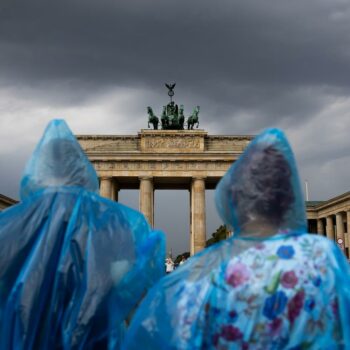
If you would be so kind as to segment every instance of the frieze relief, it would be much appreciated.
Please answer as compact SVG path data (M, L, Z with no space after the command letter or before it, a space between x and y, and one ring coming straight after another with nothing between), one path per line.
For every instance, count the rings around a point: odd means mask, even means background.
M162 138L146 138L144 141L144 147L150 149L172 149L200 149L201 144L199 139L197 138L186 138L164 137Z
M219 150L226 151L242 151L246 148L250 141L251 140L231 139L220 139L218 138L214 139L210 139L210 138L206 140L206 147L208 151L215 151Z
M79 140L82 147L85 151L92 152L106 152L121 151L125 151L129 150L132 151L137 150L138 141L136 138L130 139L132 138L119 138L112 140Z
M198 171L225 171L229 168L232 163L230 162L188 162L177 162L173 161L165 162L155 162L150 161L146 162L93 162L94 166L97 171L111 170L124 171Z
M85 135L78 135L77 137L83 149L89 153L113 152L126 152L133 151L166 153L187 152L185 153L211 151L216 152L220 151L225 152L242 152L253 138L250 136L207 136L206 132L196 131L190 131L190 134L186 131L181 133L164 132L156 130L156 132L142 131L138 136L122 135L101 136Z

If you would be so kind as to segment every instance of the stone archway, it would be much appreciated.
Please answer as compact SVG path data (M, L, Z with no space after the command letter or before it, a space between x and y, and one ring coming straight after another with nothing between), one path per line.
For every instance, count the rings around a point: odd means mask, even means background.
M192 255L205 247L206 233L205 190L214 188L220 179L235 160L237 160L253 137L249 136L233 136L209 135L203 130L142 130L136 135L81 135L77 136L80 143L96 170L100 179L100 194L117 202L119 189L140 189L139 208L153 227L154 221L154 191L158 189L185 189L189 190L190 210L190 250Z

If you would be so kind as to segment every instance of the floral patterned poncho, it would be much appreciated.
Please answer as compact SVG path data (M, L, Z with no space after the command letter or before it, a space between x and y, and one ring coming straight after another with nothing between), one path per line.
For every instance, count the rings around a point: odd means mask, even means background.
M163 279L150 291L138 310L126 335L124 349L253 349L350 349L350 269L343 254L334 243L323 237L305 233L305 210L296 167L292 152L282 132L273 128L258 136L247 149L243 156L234 164L219 184L216 191L216 199L219 212L226 224L234 228L234 236L223 242L209 248L193 257L173 273ZM271 227L276 229L271 234Z

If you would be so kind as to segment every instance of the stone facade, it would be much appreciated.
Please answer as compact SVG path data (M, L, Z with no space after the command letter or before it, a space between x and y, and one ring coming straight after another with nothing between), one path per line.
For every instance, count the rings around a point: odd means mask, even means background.
M350 257L350 191L326 201L312 202L306 202L309 232L319 234L327 237L335 241L344 252L349 259Z
M190 239L191 255L205 247L206 233L205 190L215 188L217 183L234 161L238 159L253 137L249 136L210 136L203 130L142 130L136 136L124 135L98 136L94 135L76 136L96 170L100 179L100 192L103 196L117 201L119 189L140 189L139 210L144 213L152 227L154 222L154 191L158 189L185 189L189 190L190 210Z
M1 211L17 203L17 201L13 199L8 197L1 194L0 195L0 211Z

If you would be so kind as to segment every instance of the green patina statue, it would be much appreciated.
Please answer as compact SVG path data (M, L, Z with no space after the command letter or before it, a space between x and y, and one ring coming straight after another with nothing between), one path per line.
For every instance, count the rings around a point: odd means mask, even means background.
M157 130L158 128L159 120L157 116L155 115L154 114L152 108L148 106L147 108L148 116L149 114L148 124L148 128L150 127L150 123L152 124L154 129Z
M197 124L197 129L199 125L199 119L198 115L199 115L200 106L196 106L192 114L188 119L187 123L188 127L188 129L193 129L194 125Z
M184 129L184 124L185 120L184 113L184 106L182 105L180 105L179 113L179 117L178 121L180 126L180 129Z
M170 98L170 102L165 106L163 106L162 114L160 118L162 130L183 130L185 125L184 106L180 104L180 108L173 102L172 98L174 94L175 83L171 84L164 84L168 89L168 94ZM190 117L188 117L187 124L187 129L193 129L194 125L198 128L199 124L199 106L197 106ZM151 107L147 107L147 111L149 116L148 123L148 127L150 127L150 122L153 126L154 130L158 129L159 120L157 116L155 116Z

